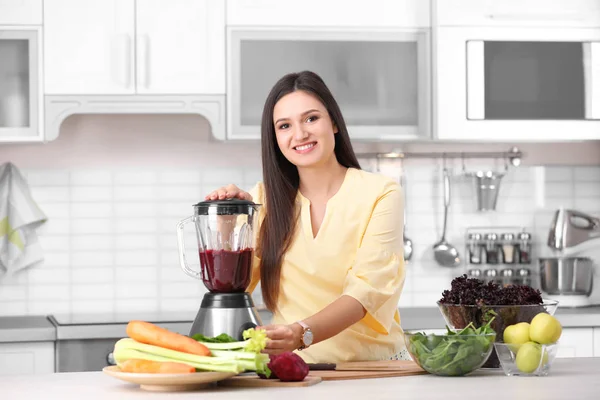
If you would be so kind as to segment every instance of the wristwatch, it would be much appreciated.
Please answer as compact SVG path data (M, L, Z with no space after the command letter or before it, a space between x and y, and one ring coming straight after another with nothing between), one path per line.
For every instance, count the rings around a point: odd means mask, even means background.
M307 324L302 321L297 321L297 322L303 329L303 333L301 339L302 343L298 349L299 350L303 350L309 347L313 342L314 337L311 329Z

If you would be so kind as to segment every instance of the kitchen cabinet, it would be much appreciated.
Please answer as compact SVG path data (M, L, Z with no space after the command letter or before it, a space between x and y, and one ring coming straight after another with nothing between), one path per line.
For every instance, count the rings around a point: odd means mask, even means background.
M430 2L421 0L373 0L366 3L362 0L285 0L227 0L227 26L255 26L266 27L270 26L303 27L370 27L374 28L387 27L430 27Z
M45 68L45 93L51 95L103 95L144 94L167 95L190 94L225 94L225 2L218 0L174 0L167 2L159 0L45 0L44 5L45 56L48 61Z
M594 357L594 328L563 328L562 334L559 343L557 354L557 358L584 357Z
M13 342L11 343L0 343L0 375L35 374L55 373L54 352L54 342Z
M43 140L44 136L41 122L43 117L42 75L43 61L41 48L42 38L41 26L16 26L0 25L0 142L33 142Z
M594 357L600 357L600 328L596 327L593 331L593 336L594 334L593 341Z
M43 16L43 11L42 0L0 0L0 25L42 25Z
M600 27L600 2L596 0L524 0L434 0L434 24L440 26L480 26L542 27L546 26L559 27Z
M134 69L134 45L135 27L134 22L135 0L45 0L44 5L45 20L44 25L45 40L44 49L46 62L45 67L45 94L135 94Z
M430 57L430 37L428 29L393 29L382 31L356 29L278 28L247 28L229 27L228 32L227 139L259 139L262 108L269 91L276 81L288 73L309 70L321 76L335 97L343 114L351 139L374 141L380 140L399 141L430 137L430 77L429 73Z

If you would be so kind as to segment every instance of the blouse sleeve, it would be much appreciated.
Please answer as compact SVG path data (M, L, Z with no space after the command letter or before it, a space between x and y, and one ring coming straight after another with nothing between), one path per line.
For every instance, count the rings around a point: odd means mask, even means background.
M392 181L387 183L384 190L375 203L354 262L348 273L344 286L343 294L353 297L363 305L367 312L364 322L378 332L384 334L388 334L396 315L398 303L405 279L405 269L403 251L403 198L399 183Z
M258 240L260 229L264 216L265 211L264 208L264 186L262 182L258 182L249 192L254 202L262 205L259 209L257 214L258 220L256 224L256 228L254 233L254 238L255 248L258 244ZM247 290L248 293L252 293L260 281L260 259L255 249L252 265L251 281Z

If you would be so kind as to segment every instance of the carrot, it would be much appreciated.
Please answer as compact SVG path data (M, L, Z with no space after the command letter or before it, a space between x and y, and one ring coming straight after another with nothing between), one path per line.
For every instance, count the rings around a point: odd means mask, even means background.
M211 356L211 351L205 345L189 337L168 330L148 322L134 320L129 322L126 329L127 335L138 342L146 344L191 354L202 356Z
M192 373L196 372L195 368L186 364L174 362L160 362L138 359L130 359L123 362L120 368L122 372L137 373L147 373L170 374L179 374Z

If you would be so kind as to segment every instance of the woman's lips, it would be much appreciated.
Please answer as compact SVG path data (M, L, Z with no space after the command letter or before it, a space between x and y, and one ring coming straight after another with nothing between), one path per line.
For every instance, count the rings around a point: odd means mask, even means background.
M316 142L312 142L310 143L294 147L294 149L297 153L301 154L305 154L312 151L316 147L317 143Z

